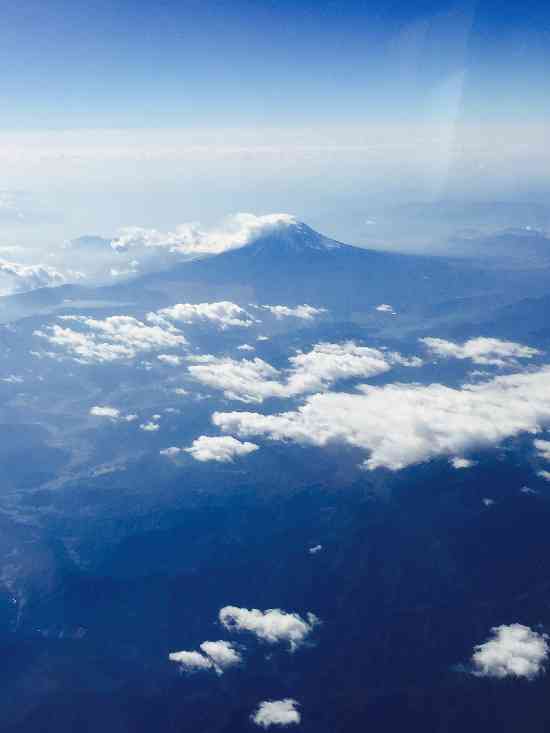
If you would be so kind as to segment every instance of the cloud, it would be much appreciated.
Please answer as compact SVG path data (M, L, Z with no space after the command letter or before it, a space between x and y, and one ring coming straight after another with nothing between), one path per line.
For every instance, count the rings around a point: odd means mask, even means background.
M142 431L149 432L155 432L159 430L160 426L156 423L152 421L147 421L149 422L144 423L139 426Z
M107 406L93 406L88 413L91 415L101 417L105 417L116 420L119 419L121 414L119 409L113 407Z
M83 277L82 273L70 272L65 274L48 265L41 264L27 265L0 259L0 274L9 276L13 283L14 292L25 292L44 287L56 287L79 279Z
M325 391L333 382L343 379L372 377L390 370L392 365L419 366L422 362L419 358L406 359L397 353L361 346L350 340L342 344L332 343L320 343L307 353L299 352L288 360L292 366L283 372L276 369L268 363L257 357L252 360L235 360L227 357L201 356L188 359L197 363L189 366L188 370L197 381L222 391L227 398L249 403L260 403L270 397L287 398L311 392Z
M394 309L391 305L387 304L381 304L377 306L376 306L375 310L380 312L389 313L393 315L396 315Z
M301 444L324 446L332 442L350 445L369 452L370 456L364 465L370 470L382 467L397 470L444 455L459 456L476 447L493 445L524 432L537 433L542 425L550 423L550 366L535 372L506 375L481 383L452 388L439 384L390 384L380 387L361 385L355 393L328 393L311 395L297 410L270 415L241 411L213 413L213 423L226 432L244 437L261 435L279 441L291 440Z
M494 338L478 337L459 344L442 339L428 337L420 339L428 348L432 354L442 358L454 358L462 360L467 359L478 365L490 365L500 367L518 366L518 359L529 359L542 353L538 350L518 343L508 341L504 341Z
M471 467L475 465L475 461L461 457L454 457L450 459L451 465L456 469L466 469Z
M517 623L509 625L501 625L492 629L492 638L476 647L472 656L473 673L477 676L502 678L509 677L520 677L532 679L542 672L550 650L547 640L547 635L537 633L527 626Z
M231 667L241 664L243 660L241 655L234 645L230 642L219 640L221 641L205 641L200 646L201 652L195 651L185 651L173 652L169 654L169 659L179 665L182 671L189 672L213 670L219 675Z
M251 720L257 725L266 729L274 725L281 726L286 726L294 724L299 724L301 721L301 715L297 708L299 704L296 700L289 698L279 700L261 702L256 710L251 716Z
M65 351L75 360L82 363L98 363L132 359L140 352L183 346L187 343L183 334L172 326L148 325L130 316L113 316L100 320L84 316L60 316L59 321L74 323L80 330L68 328L55 324L43 330L34 330L34 335L45 339L51 344Z
M170 366L177 366L182 364L182 357L175 355L161 354L156 357L161 362Z
M218 227L207 230L202 228L198 222L187 223L177 226L173 232L166 232L138 227L123 227L111 242L113 250L124 251L131 249L146 249L151 248L162 249L182 255L218 254L233 249L242 247L269 233L295 225L297 220L289 214L273 214L258 216L248 213L238 213L229 217Z
M322 551L323 548L321 544L319 544L314 546L313 546L308 550L309 554L313 555L317 554Z
M550 471L544 470L540 470L537 474L539 477L545 480L550 482Z
M203 462L209 461L224 462L222 463L232 462L236 457L245 456L257 450L259 446L250 442L242 442L230 436L207 436L203 435L193 441L192 446L180 450L180 452L185 452L190 454L195 460ZM176 455L173 451L170 455Z
M261 308L269 311L279 320L285 317L292 317L307 320L311 320L316 316L327 312L327 308L317 308L307 304L303 304L295 307L290 307L282 305L262 305Z
M252 316L237 304L227 301L207 302L198 304L182 303L147 314L147 321L163 326L172 321L190 324L200 322L209 322L224 330L231 327L249 327L256 322Z
M238 346L237 349L241 351L255 351L255 347L249 344L245 343Z
M534 446L537 451L539 456L545 460L550 461L550 441L542 440L538 439L534 441Z
M289 644L290 651L294 651L306 641L315 627L320 623L318 618L312 613L307 613L307 620L296 613L288 613L279 609L271 609L264 611L257 609L249 609L232 606L226 606L219 611L219 620L228 631L247 632L254 634L257 638L270 644L285 643Z

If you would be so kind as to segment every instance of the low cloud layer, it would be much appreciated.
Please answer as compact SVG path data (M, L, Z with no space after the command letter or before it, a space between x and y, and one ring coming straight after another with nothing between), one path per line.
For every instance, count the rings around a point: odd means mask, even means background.
M265 610L240 608L235 606L226 606L219 611L219 619L222 625L229 631L246 632L254 634L257 638L270 644L287 643L291 651L294 651L305 642L319 623L319 619L312 613L308 613L306 619L295 613L288 613L279 609L273 609Z
M395 364L407 366L420 366L422 362L417 358L408 359L395 352L360 346L351 341L342 344L319 343L309 352L300 352L289 359L291 367L281 372L260 358L237 360L226 357L203 356L189 358L195 362L189 368L190 374L198 381L210 387L221 390L227 398L249 403L260 403L271 397L286 398L328 389L330 385L339 380L354 378L366 378L386 372Z
M0 259L0 275L6 276L10 282L12 292L25 292L44 287L53 287L63 285L69 282L74 282L82 277L81 273L70 272L65 274L51 266L41 264L27 265Z
M368 451L370 456L364 465L368 470L383 467L395 470L441 456L460 456L474 448L498 444L505 439L525 432L536 433L544 425L550 423L550 366L538 371L501 376L486 382L454 389L443 385L391 384L380 387L362 385L356 393L328 393L311 395L297 410L271 415L241 411L213 413L213 422L224 431L242 437L261 436L280 441L290 440L303 444L322 446L332 443L343 443Z
M547 639L547 635L538 633L527 626L517 623L509 625L503 625L493 628L491 638L484 643L476 646L472 658L473 673L477 676L501 678L512 677L532 679L543 671L550 649Z
M474 363L480 365L503 367L516 367L521 359L529 359L541 354L539 350L514 342L501 340L494 338L480 337L472 339L460 344L442 339L428 337L421 340L428 348L432 354L441 358L453 358L463 360L470 360Z
M285 726L297 724L301 723L301 716L298 707L298 702L290 698L272 701L265 701L261 702L256 710L251 716L252 722L265 729L275 725L278 726Z
M242 247L271 232L296 224L294 217L288 214L273 214L258 216L248 213L237 213L227 218L220 226L205 230L197 221L180 225L170 232L163 232L153 229L147 229L140 227L123 227L110 244L113 249L119 251L138 250L156 248L183 255L219 254L225 251Z

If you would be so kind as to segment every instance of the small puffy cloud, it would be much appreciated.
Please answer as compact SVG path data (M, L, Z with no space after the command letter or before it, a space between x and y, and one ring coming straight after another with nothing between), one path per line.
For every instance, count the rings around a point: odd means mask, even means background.
M161 354L157 356L158 360L167 365L172 366L176 366L181 365L183 360L181 356L166 354Z
M188 369L191 375L198 381L211 387L222 390L227 398L249 403L260 403L269 398L288 398L308 393L324 391L333 383L339 380L354 378L366 378L387 372L395 363L407 366L419 366L423 363L417 358L407 359L397 353L358 345L352 341L342 343L318 343L308 352L299 352L289 359L290 367L282 372L260 358L237 360L226 357L202 356L189 358L193 363Z
M106 417L115 420L119 419L121 415L120 410L116 408L108 406L99 406L95 405L90 409L89 414L94 416L101 417Z
M187 256L206 254L218 254L225 251L242 247L267 234L296 225L296 219L288 214L273 214L258 216L248 213L238 213L224 220L221 226L207 230L195 222L179 225L172 233L138 227L126 227L121 229L118 234L111 242L111 247L117 251L156 249Z
M14 292L24 292L45 287L56 287L81 278L82 273L69 272L65 274L48 265L41 264L27 265L0 259L0 274L9 277L13 284L13 288Z
M308 613L305 620L298 613L288 613L279 609L271 609L264 611L257 609L249 609L232 606L226 606L219 611L219 621L228 631L247 632L252 633L259 639L270 644L283 643L288 643L291 651L294 651L306 641L316 626L320 623L318 618L312 613Z
M483 505L487 507L493 506L495 502L493 499L489 498L483 498L482 501Z
M165 449L160 450L160 455L161 455L173 458L182 453L184 449L174 446L172 446Z
M182 450L190 454L194 459L202 462L213 461L226 463L231 462L237 457L245 456L257 450L259 446L250 442L242 442L230 436L205 436L203 435L193 441L191 446Z
M148 422L141 424L140 425L140 430L147 432L155 432L159 430L160 426L156 423L152 421L148 421Z
M466 469L471 467L475 465L475 461L462 457L454 457L449 460L454 469Z
M182 671L190 672L214 670L219 675L223 674L226 670L234 666L241 664L243 660L241 655L234 645L229 642L220 640L221 641L205 641L200 646L201 652L197 651L185 651L173 652L169 654L169 660L177 663Z
M262 701L251 716L251 720L260 727L266 729L272 726L282 726L295 725L301 723L301 716L298 707L298 702L290 698L272 701Z
M388 313L394 315L396 314L393 307L391 305L383 303L377 306L376 306L375 310L379 312Z
M537 451L539 456L545 460L550 461L550 441L538 439L534 441L534 446Z
M492 629L492 637L484 643L476 646L471 660L473 674L482 677L493 677L500 678L511 677L532 679L543 671L550 650L547 640L547 635L537 633L527 626L517 623L509 625L501 625Z
M537 474L539 477L545 480L550 482L550 471L546 470L542 470L537 473Z
M218 302L208 302L196 304L182 303L147 314L147 321L161 325L172 322L179 322L189 324L200 322L208 322L223 330L232 327L249 327L256 322L250 314L238 305L229 301L222 301Z
M353 393L318 393L311 396L296 410L269 415L254 412L238 411L213 413L213 423L224 431L242 437L261 436L280 441L290 440L301 444L321 446L337 442L360 448L371 454L364 465L369 471L381 467L397 470L441 456L460 456L477 447L494 445L524 432L535 433L550 422L550 366L537 371L500 376L486 382L451 388L441 384L389 384L379 387L364 384Z
M254 351L255 349L255 347L249 344L245 343L238 346L237 349L241 351Z
M488 365L500 367L516 366L519 359L530 359L542 353L538 350L515 342L501 340L494 338L480 337L472 339L460 344L442 339L429 337L420 339L428 348L433 355L443 358L467 359L478 365Z
M34 335L45 339L51 344L63 350L76 361L83 363L99 363L133 359L138 353L182 346L187 343L183 334L171 325L148 325L133 317L124 315L97 319L85 316L61 316L59 320L73 324L72 328L55 324L44 330L35 330Z
M308 549L309 554L313 555L317 554L322 551L323 548L321 544L319 544L309 548L309 551Z
M279 320L286 317L292 317L305 320L313 320L313 318L327 312L327 309L323 308L317 308L307 304L303 304L295 307L290 307L283 305L262 305L261 308L267 310Z

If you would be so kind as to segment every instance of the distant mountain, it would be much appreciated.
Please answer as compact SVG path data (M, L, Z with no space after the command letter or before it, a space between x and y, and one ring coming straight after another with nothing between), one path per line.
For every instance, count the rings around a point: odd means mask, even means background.
M550 239L544 231L529 227L523 228L510 228L488 235L473 231L461 231L450 240L451 251L458 256L479 259L489 266L511 267L525 269L536 269L550 267Z

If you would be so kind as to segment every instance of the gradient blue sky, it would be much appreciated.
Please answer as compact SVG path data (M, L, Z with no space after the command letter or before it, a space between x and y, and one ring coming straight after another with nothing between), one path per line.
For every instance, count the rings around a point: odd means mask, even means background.
M119 128L271 126L328 124L418 117L438 103L445 112L445 92L437 89L454 74L463 74L462 111L468 117L495 118L536 118L549 114L550 6L547 2L419 2L291 0L195 0L147 2L8 0L3 6L0 52L1 79L0 124L3 128Z
M416 2L300 0L204 0L114 1L9 0L3 4L0 32L0 247L50 248L84 233L113 234L120 226L137 225L168 230L182 222L199 220L209 225L234 212L289 212L335 237L358 244L423 248L437 242L454 227L537 224L548 219L532 213L550 201L550 2ZM482 222L471 213L479 203L498 202ZM450 201L464 214L450 219L438 202ZM410 222L411 205L429 205L427 213ZM517 216L502 219L507 201Z

